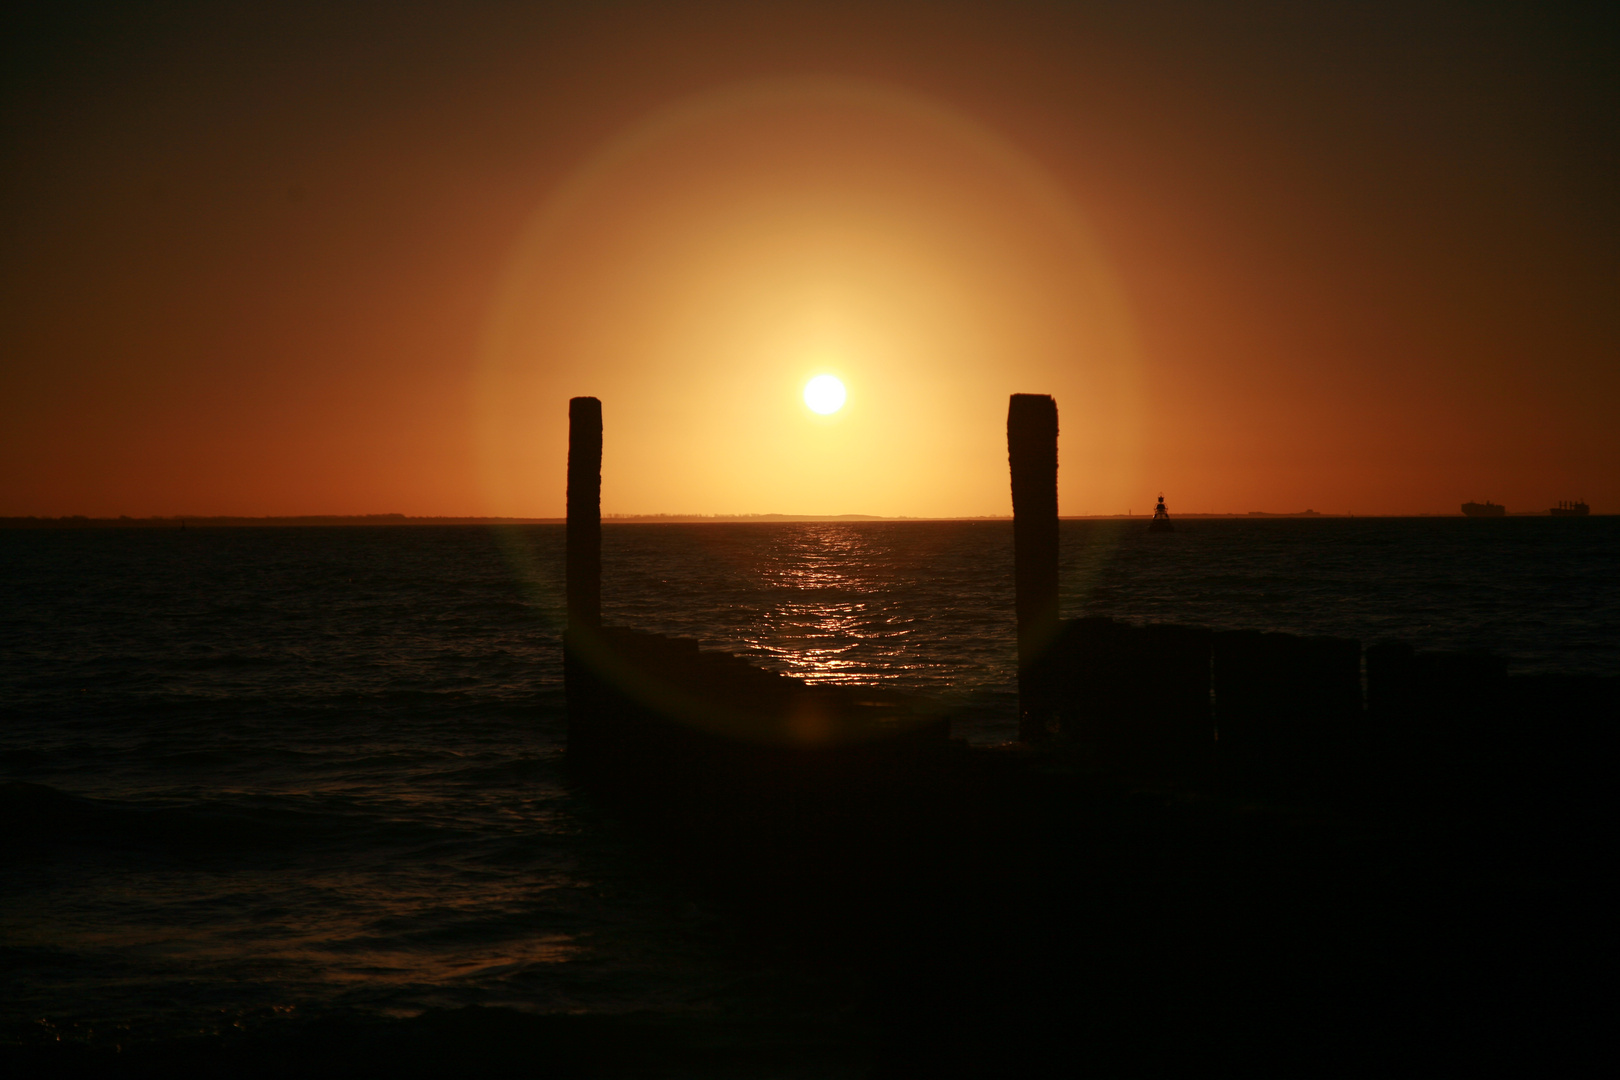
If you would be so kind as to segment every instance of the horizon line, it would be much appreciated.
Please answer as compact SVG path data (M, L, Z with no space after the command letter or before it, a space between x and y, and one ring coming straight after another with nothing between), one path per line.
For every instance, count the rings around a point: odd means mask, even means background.
M141 516L33 515L0 516L0 528L97 527L180 527L188 525L211 527L298 527L564 524L567 518L471 515L407 515L399 513L373 514L203 515L182 514ZM603 524L674 523L746 523L1012 521L1012 514L931 516L851 514L672 514L668 513L634 514L609 513L601 515ZM1172 520L1189 519L1281 518L1465 518L1461 512L1375 513L1333 513L1308 510L1292 512L1255 511L1183 512L1173 515ZM1128 513L1059 515L1060 520L1148 520L1152 515ZM1549 517L1548 510L1509 512L1506 517Z

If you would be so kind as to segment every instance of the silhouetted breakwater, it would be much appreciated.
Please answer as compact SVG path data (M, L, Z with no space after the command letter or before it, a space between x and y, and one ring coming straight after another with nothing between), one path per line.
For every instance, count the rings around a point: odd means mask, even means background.
M567 624L564 653L569 760L583 778L621 798L658 806L664 822L716 828L745 812L777 829L824 826L838 818L870 815L873 802L905 788L904 776L944 751L949 724L913 698L869 688L813 687L790 677L761 670L730 654L703 651L692 641L601 624L601 403L592 397L571 400L566 570Z
M1256 1075L1332 1046L1343 1061L1387 1062L1391 1053L1494 1054L1543 1044L1542 1031L1583 1032L1578 959L1591 919L1579 902L1611 800L1602 776L1620 684L1615 678L1513 678L1488 654L1435 654L1345 639L1056 617L1056 407L1050 398L1018 395L1008 413L1015 517L1021 741L976 749L950 738L948 721L914 699L862 687L816 688L690 641L600 624L599 405L575 403L570 457L569 620L565 649L569 763L587 789L600 793L721 906L729 929L771 952L857 973L857 1008L881 1075L1028 1075L1083 1044L1092 1063L1128 1067L1151 1044L1158 1062L1245 1064ZM1522 1003L1500 985L1555 985L1549 1019L1514 1028Z
M795 803L794 817L819 815L816 798L832 799L870 785L894 787L904 769L947 743L947 720L927 712L915 698L879 689L808 685L790 677L762 670L726 652L700 651L696 642L617 627L600 627L593 635L571 630L565 670L569 716L568 754L571 763L598 786L626 796L654 799L675 815L725 815L730 800Z
M1094 763L1139 776L1305 801L1396 798L1419 801L1438 792L1486 794L1504 783L1535 783L1547 795L1576 780L1612 750L1612 719L1620 714L1620 677L1508 675L1504 660L1485 652L1421 652L1404 643L1378 643L1365 649L1355 640L1250 631L1217 631L1172 625L1132 625L1103 617L1066 621L1040 663L1059 703L1056 737Z
M1059 537L1057 483L1058 416L1055 401L1048 395L1013 394L1009 402L1007 436L1014 516L1015 590L1019 676L1019 738L1029 743L1043 739L1052 723L1057 705L1052 686L1039 662L1056 633L1059 615Z
M1446 804L1464 811L1506 784L1531 786L1543 803L1611 748L1607 718L1620 714L1620 679L1567 676L1510 677L1502 660L1484 653L1425 653L1396 643L1362 644L1348 639L1125 622L1104 618L1057 619L1057 409L1050 396L1018 394L1010 399L1007 431L1013 495L1021 741L1089 769L1111 770L1134 781L1307 803ZM862 785L900 792L917 776L974 768L965 747L950 744L948 719L916 699L874 689L814 687L683 640L601 624L600 402L581 397L570 402L566 648L570 761L594 783L709 817L730 814L732 797L759 809L775 797L792 804L792 819L834 816L838 798L870 799ZM824 812L805 809L819 797L827 801Z

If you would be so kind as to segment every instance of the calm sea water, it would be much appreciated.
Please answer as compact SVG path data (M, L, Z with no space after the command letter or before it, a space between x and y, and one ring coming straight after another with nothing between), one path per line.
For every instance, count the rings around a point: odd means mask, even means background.
M562 528L467 528L0 531L0 1038L47 1030L98 1040L223 1028L351 1008L400 1015L435 1006L498 1004L540 1011L710 1010L769 1005L713 946L704 912L639 858L563 784L559 619ZM1620 519L1193 520L1172 536L1148 536L1139 523L1064 523L1064 612L1499 650L1516 671L1620 672ZM811 680L887 682L949 701L970 740L998 742L1014 730L1010 522L622 525L605 530L606 599L610 620L695 638Z

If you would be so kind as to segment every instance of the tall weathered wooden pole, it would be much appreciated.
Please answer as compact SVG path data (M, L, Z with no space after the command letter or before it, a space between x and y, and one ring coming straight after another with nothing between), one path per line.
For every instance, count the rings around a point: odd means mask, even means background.
M1025 742L1044 740L1056 710L1055 696L1039 661L1058 631L1058 593L1057 408L1050 395L1014 394L1010 399L1007 428L1014 520L1015 560L1015 605L1017 620L1019 679L1019 738Z
M567 470L566 579L565 591L568 629L576 633L593 631L601 625L601 533L600 500L602 445L602 416L600 400L593 397L575 397L569 403L569 446Z

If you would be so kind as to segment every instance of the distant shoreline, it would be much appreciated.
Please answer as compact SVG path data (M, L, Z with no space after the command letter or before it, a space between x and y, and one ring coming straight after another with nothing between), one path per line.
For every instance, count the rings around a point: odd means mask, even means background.
M0 529L32 529L135 528L142 529L308 527L500 526L565 524L562 517L485 517L409 516L401 514L238 517L234 516L89 517L80 515L61 517L16 516L0 518ZM861 515L812 515L766 514L742 515L611 514L603 516L603 524L724 524L747 523L879 522L1012 521L1011 515L925 517ZM1244 513L1177 513L1171 520L1253 519L1464 518L1463 514L1330 514L1311 511L1290 513L1252 511ZM1148 521L1150 514L1060 515L1060 520ZM1550 517L1545 511L1511 513L1506 517Z

